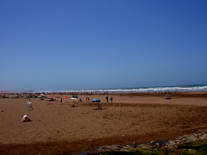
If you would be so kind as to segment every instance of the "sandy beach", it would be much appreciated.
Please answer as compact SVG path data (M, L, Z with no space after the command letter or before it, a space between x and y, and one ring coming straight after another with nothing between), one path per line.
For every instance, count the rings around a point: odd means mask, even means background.
M52 154L78 154L82 152L90 151L104 145L120 144L120 145L144 143L152 141L165 141L186 134L197 133L207 131L207 96L202 92L190 93L176 93L166 97L166 94L144 93L131 94L85 95L77 95L84 101L75 103L72 100L63 98L65 95L54 94L53 96L56 101L49 101L49 99L40 100L40 98L30 98L34 109L30 112L27 108L27 104L28 98L4 98L0 98L0 154L37 154L45 155ZM97 107L97 103L91 103L92 99L101 99L102 110L93 110ZM22 116L27 113L33 121L21 123ZM109 97L109 103L106 102L106 96ZM89 97L90 101L86 101L86 97ZM110 101L111 95L113 98L113 102ZM75 107L71 107L74 103ZM60 102L61 97L63 102ZM66 95L70 97L73 95Z

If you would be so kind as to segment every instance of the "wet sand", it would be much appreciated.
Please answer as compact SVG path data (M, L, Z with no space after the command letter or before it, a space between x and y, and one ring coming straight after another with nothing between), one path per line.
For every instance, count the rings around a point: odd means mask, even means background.
M38 98L31 98L34 110L29 112L26 103L29 99L0 98L0 154L39 154L43 155L54 154L75 154L96 149L98 147L105 145L119 144L121 145L143 143L152 141L163 141L176 138L185 134L198 133L203 131L207 131L207 96L204 96L204 93L177 93L170 96L165 96L165 94L154 94L141 93L137 94L115 94L109 95L109 102L106 102L106 95L79 95L83 102L74 103L71 100L63 98L66 95L53 95L56 101L49 101L46 99L43 101ZM20 123L21 119L26 112L34 122ZM93 110L97 107L97 103L90 102L97 98L101 100L102 110ZM62 97L62 105L60 102L60 98L56 98L57 96ZM85 101L86 97L90 97L90 101ZM110 96L113 96L113 102L110 101ZM70 107L74 104L77 107ZM169 97L172 99L165 99Z

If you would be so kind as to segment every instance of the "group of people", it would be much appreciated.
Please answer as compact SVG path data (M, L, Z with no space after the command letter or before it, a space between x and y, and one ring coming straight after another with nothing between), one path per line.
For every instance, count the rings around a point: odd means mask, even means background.
M111 95L110 101L111 99L111 103L113 101L113 97ZM108 97L107 95L106 100L108 103Z
M29 118L28 114L25 114L22 119L21 122L28 122L33 121ZM27 101L28 109L29 110L33 110L33 108L32 103L30 98L28 102ZM110 100L112 102L113 102L113 98L111 95ZM107 95L106 100L108 103L108 97ZM86 100L89 100L89 97L86 97ZM61 101L62 103L62 99L61 97ZM81 99L81 101L82 101L82 100Z
M86 101L89 101L89 97L86 97Z

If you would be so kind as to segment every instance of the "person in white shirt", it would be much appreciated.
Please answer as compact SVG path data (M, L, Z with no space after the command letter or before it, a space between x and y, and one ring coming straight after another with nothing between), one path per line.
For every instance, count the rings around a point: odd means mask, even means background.
M29 118L28 114L25 114L22 119L21 122L28 122L33 121Z
M28 109L29 110L33 110L31 99L29 99L28 103L27 101Z

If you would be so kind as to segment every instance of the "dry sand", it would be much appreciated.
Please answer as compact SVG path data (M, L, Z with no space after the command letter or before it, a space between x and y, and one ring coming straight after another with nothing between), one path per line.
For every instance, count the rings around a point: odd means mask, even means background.
M106 95L79 95L83 102L74 103L75 107L71 107L74 102L63 98L62 104L57 96L64 97L56 94L56 101L41 100L37 98L31 98L34 110L29 112L26 103L29 99L0 98L0 154L39 154L43 155L54 154L75 154L96 149L98 147L105 145L119 144L122 145L143 143L152 141L165 141L185 134L196 133L207 131L207 96L204 96L204 93L179 93L175 94L171 94L171 99L168 100L164 94L124 94L121 96L118 94L108 95L109 97L113 96L113 102L106 103ZM97 107L97 103L92 103L91 100L96 98L100 99L103 110L92 110ZM34 122L20 123L21 119L26 112ZM86 96L90 98L90 101L85 101Z

